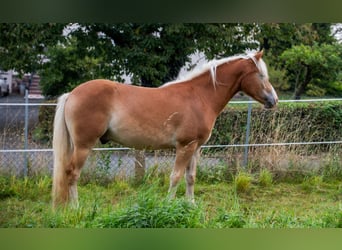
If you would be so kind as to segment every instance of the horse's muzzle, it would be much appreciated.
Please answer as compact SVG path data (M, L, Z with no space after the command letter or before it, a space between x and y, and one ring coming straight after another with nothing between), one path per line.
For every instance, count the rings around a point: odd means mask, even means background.
M273 108L277 105L278 101L278 98L276 98L273 96L267 96L269 97L265 98L264 108L268 109L272 109Z

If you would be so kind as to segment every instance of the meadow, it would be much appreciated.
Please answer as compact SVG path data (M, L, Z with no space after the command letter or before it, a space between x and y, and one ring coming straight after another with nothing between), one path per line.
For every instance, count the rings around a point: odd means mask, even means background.
M133 180L123 179L116 179L111 182L103 183L92 181L83 181L79 187L79 208L64 208L53 211L51 207L51 176L38 176L31 178L8 177L0 176L0 227L5 228L338 228L342 227L342 184L339 176L333 175L319 174L302 176L290 179L279 179L266 169L253 173L242 171L222 177L222 170L209 173L203 170L199 171L195 191L196 203L192 204L184 198L185 184L181 183L177 194L177 198L173 200L167 199L168 179L168 173L155 172L146 174L144 179L138 184Z

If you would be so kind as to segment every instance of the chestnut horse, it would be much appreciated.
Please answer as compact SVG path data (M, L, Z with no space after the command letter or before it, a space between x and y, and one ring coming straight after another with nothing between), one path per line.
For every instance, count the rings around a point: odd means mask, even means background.
M261 103L267 108L272 108L277 104L278 98L276 93L269 81L266 65L262 59L262 51L253 54L230 57L223 59L211 61L200 70L195 70L187 75L184 79L167 83L158 88L147 88L118 83L107 80L94 80L81 84L69 93L63 95L59 98L54 122L53 145L54 154L53 187L53 206L63 205L70 203L78 205L77 182L82 168L92 148L98 140L104 142L111 140L126 146L138 149L153 149L176 148L176 158L170 179L169 196L174 197L179 180L186 173L186 195L192 202L194 198L194 185L196 173L196 163L201 145L208 141L216 119L229 101L238 91L242 91Z

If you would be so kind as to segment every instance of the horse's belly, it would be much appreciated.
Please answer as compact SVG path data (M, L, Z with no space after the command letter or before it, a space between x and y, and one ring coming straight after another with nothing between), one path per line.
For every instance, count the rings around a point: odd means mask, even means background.
M150 121L141 122L131 116L131 117L124 115L121 118L120 115L116 115L112 120L110 124L109 131L109 139L119 143L125 146L141 149L142 148L155 149L170 148L176 146L176 133L174 128L166 127L162 124L157 123L159 122L148 120Z
M149 133L148 131L144 131L139 129L129 129L114 129L111 133L111 139L114 141L126 146L139 149L155 149L170 148L175 146L175 140L172 135L165 134L163 131L157 131L153 133Z
M110 139L128 147L156 149L169 148L175 147L176 143L177 131L179 124L179 117L178 112L171 111L161 112L155 112L150 113L143 110L151 110L151 108L144 107L127 109L127 106L116 104L115 110L112 114L109 126L109 131Z

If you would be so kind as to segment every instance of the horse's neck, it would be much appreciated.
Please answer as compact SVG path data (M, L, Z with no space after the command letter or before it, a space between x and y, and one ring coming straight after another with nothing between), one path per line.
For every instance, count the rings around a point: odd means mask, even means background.
M202 99L206 100L206 104L211 106L212 110L216 113L216 115L220 114L221 112L234 95L239 91L238 80L231 77L228 82L220 81L219 77L214 84L209 72L197 78L192 81L194 88L193 88Z

